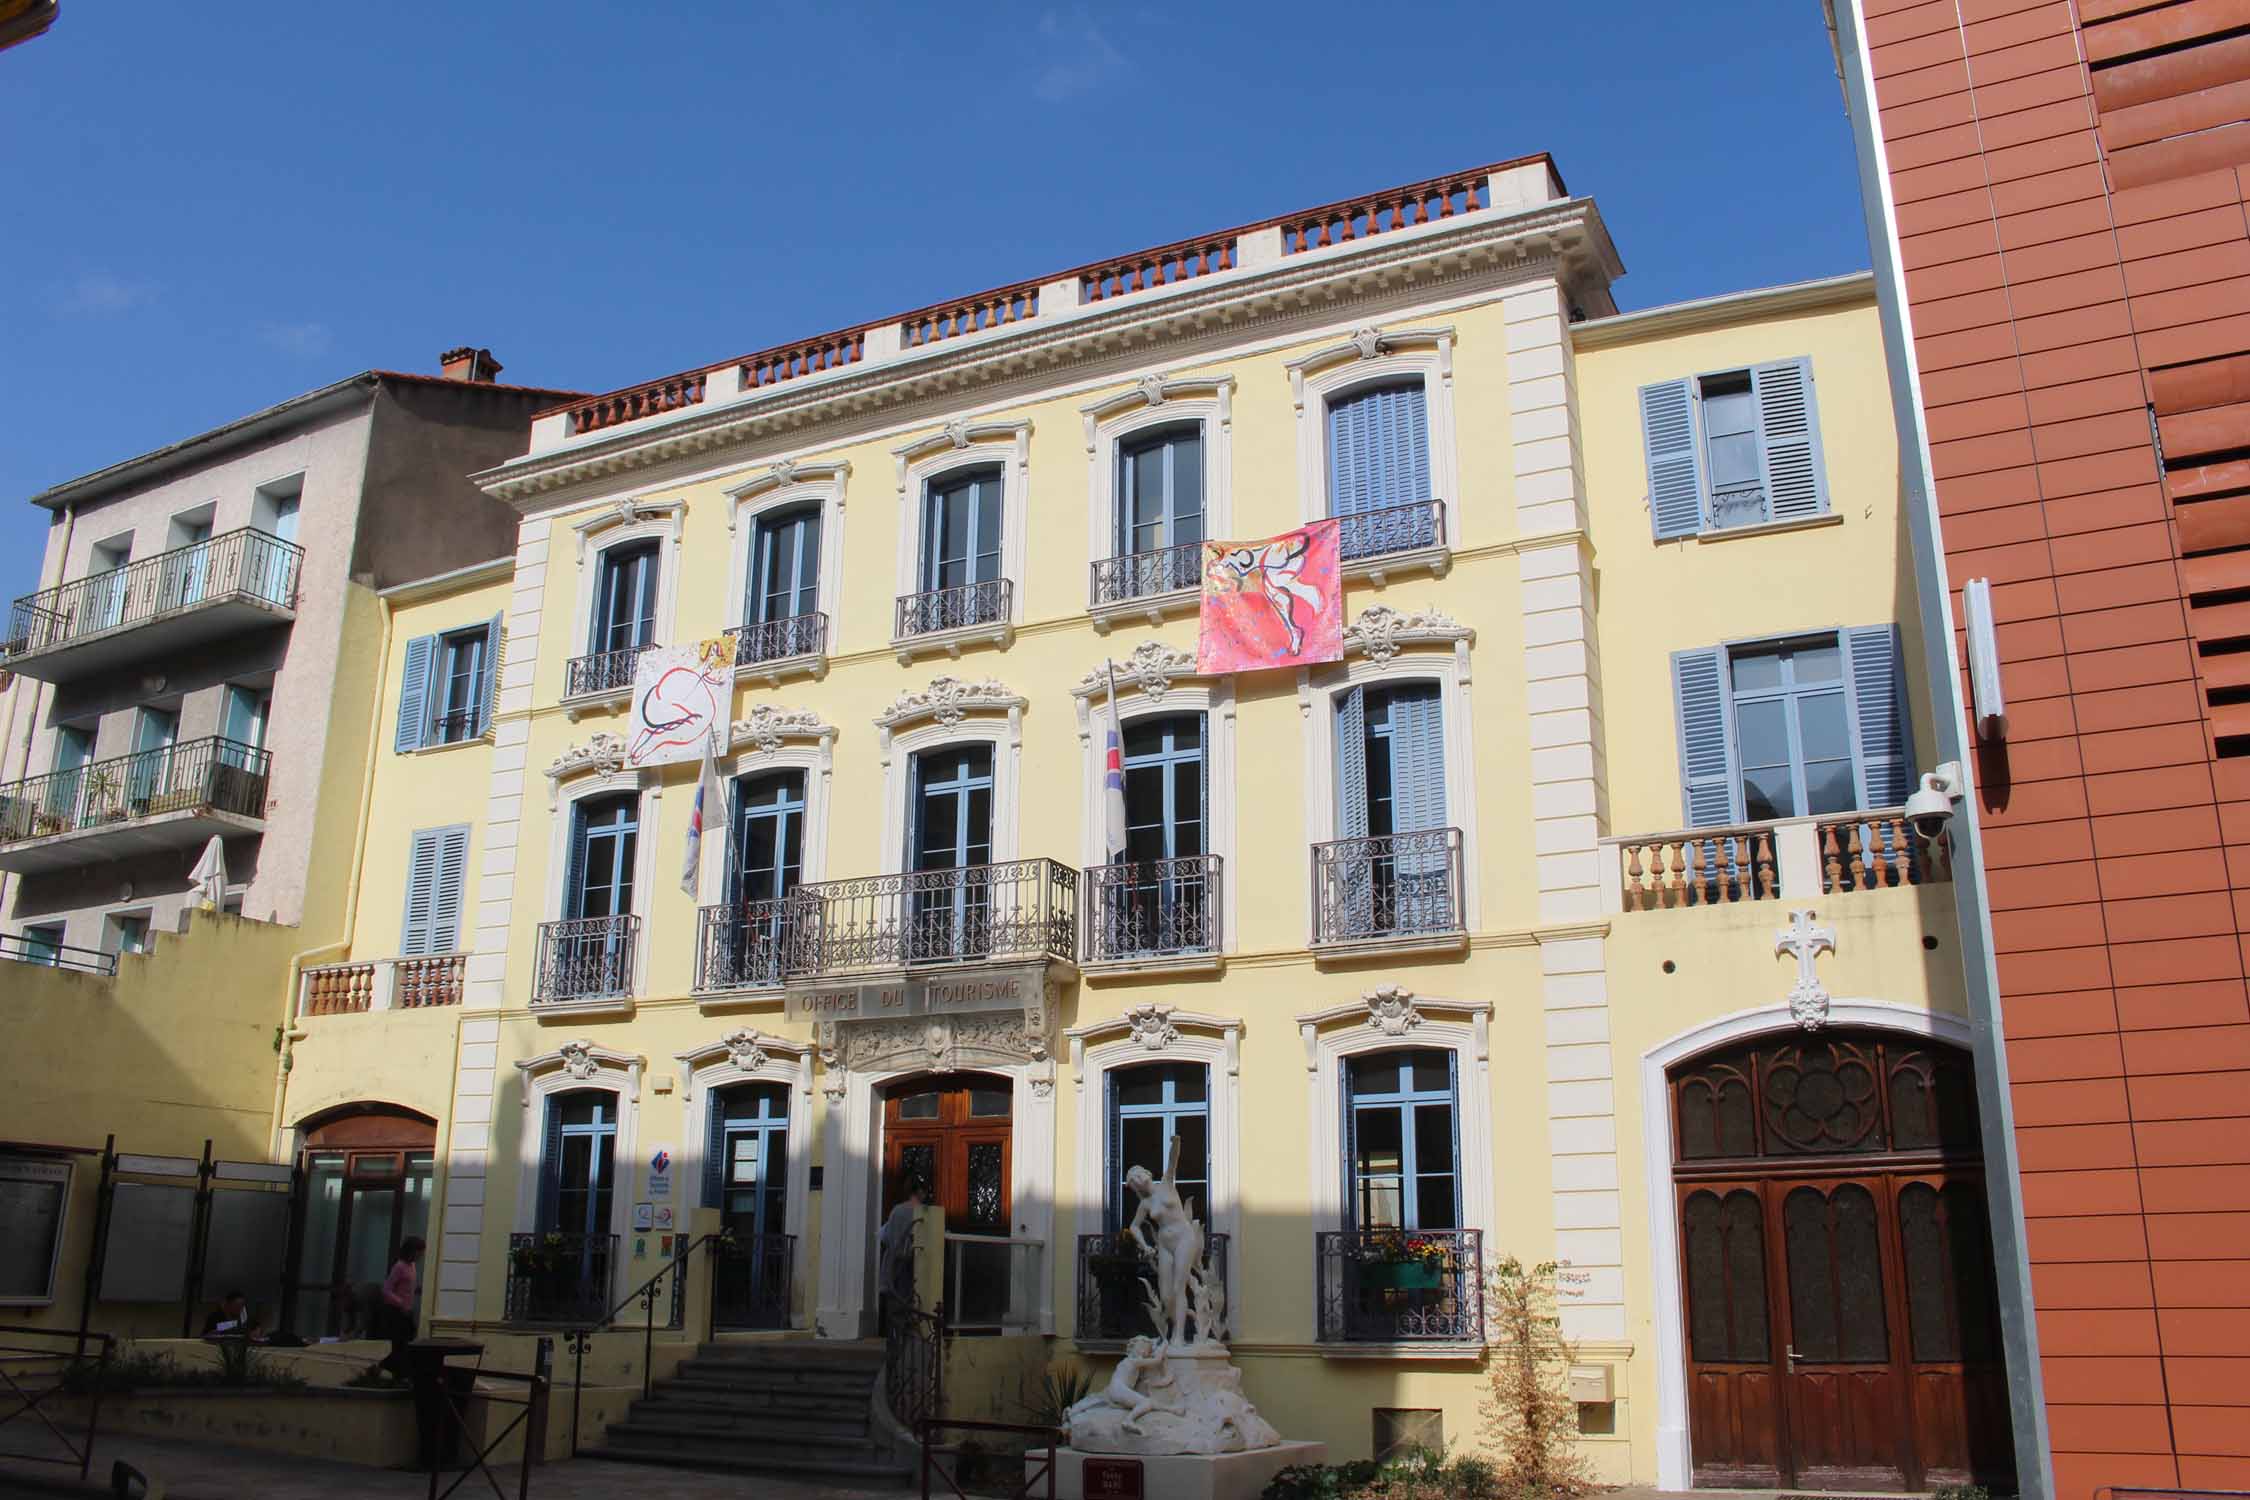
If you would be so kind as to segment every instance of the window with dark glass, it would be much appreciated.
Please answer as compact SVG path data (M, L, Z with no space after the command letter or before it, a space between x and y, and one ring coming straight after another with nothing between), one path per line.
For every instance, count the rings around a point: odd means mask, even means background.
M746 618L752 623L769 623L817 612L822 520L818 506L808 506L759 515L754 527Z
M1148 554L1204 539L1204 482L1202 427L1190 424L1137 434L1118 446L1117 551L1122 555Z
M1003 477L997 467L946 476L929 484L925 503L921 587L927 592L998 580L1001 575Z
M636 798L630 794L582 800L574 810L570 865L565 888L566 917L574 918L603 918L631 913L633 902L633 884L638 831Z
M740 1237L786 1233L786 1192L788 1137L788 1098L785 1086L775 1083L745 1083L723 1088L712 1097L707 1162L707 1201L721 1210L723 1226Z
M1137 862L1190 858L1205 852L1204 807L1207 782L1202 714L1130 720L1124 727L1122 738L1129 858Z
M991 863L993 760L989 743L921 751L914 759L912 868L922 871L956 869Z
M601 1234L609 1232L613 1203L618 1097L607 1090L579 1090L550 1096L547 1101L546 1151L543 1163L542 1230L568 1234Z
M443 638L438 691L440 704L430 740L436 743L453 743L473 737L480 729L489 632L480 626L474 630L451 633Z
M778 901L800 882L802 871L805 809L805 773L793 770L739 778L734 784L732 860L729 872L729 899L733 901Z
M1201 1063L1159 1063L1110 1070L1106 1075L1109 1113L1108 1166L1110 1229L1121 1229L1130 1222L1140 1201L1126 1184L1126 1176L1135 1166L1147 1169L1153 1179L1162 1177L1174 1138L1181 1142L1177 1184L1183 1201L1208 1230L1209 1127L1208 1068Z
M1857 801L1841 651L1834 636L1827 636L1766 649L1730 652L1731 685L1745 817L1754 821L1851 810Z
M651 540L612 547L602 553L592 651L597 654L639 648L654 644L659 558L658 542Z
M1461 1227L1455 1057L1449 1050L1417 1049L1357 1056L1345 1061L1347 1213L1352 1228L1448 1229Z

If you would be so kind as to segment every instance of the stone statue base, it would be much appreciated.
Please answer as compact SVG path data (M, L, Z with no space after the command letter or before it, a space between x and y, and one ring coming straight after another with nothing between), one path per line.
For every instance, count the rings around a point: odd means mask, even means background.
M1209 1455L1182 1454L1124 1458L1105 1454L1089 1454L1074 1448L1057 1449L1055 1455L1057 1500L1097 1500L1104 1490L1088 1491L1085 1476L1086 1462L1132 1463L1140 1466L1142 1483L1138 1493L1148 1500L1257 1500L1277 1472L1291 1465L1325 1463L1326 1448L1324 1443L1289 1441L1249 1451ZM1044 1451L1026 1457L1026 1478L1033 1476L1045 1461Z
M1156 1406L1133 1421L1121 1406L1094 1404L1073 1414L1069 1426L1071 1448L1082 1453L1139 1455L1222 1454L1269 1448L1280 1442L1280 1436L1241 1392L1242 1375L1224 1344L1201 1343L1165 1352L1164 1369L1170 1380L1161 1386L1143 1379L1139 1391Z

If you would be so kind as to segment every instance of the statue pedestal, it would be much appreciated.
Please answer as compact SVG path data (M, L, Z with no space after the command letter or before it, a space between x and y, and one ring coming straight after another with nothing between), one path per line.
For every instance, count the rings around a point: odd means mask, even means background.
M1325 1463L1325 1443L1285 1441L1261 1448L1231 1453L1138 1455L1090 1454L1072 1447L1055 1450L1057 1500L1100 1500L1118 1490L1086 1487L1084 1468L1088 1460L1136 1463L1142 1468L1139 1495L1145 1500L1257 1500L1275 1474L1288 1465ZM1026 1458L1027 1478L1045 1461L1043 1452Z

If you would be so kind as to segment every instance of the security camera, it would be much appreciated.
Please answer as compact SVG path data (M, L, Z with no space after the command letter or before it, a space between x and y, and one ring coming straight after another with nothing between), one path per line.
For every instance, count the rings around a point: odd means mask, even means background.
M1925 843L1934 843L1945 833L1952 814L1953 803L1961 796L1961 771L1958 763L1949 762L1922 776L1919 789L1909 797L1904 806L1905 816L1916 835Z

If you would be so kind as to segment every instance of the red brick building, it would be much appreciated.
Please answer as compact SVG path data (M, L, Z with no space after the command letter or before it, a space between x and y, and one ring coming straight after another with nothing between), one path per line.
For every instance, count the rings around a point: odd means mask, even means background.
M1830 16L1856 135L1886 329L1926 622L1950 654L1932 662L1947 759L1966 751L1974 792L1954 823L1980 832L1982 876L1958 883L1972 986L2005 1036L1993 1084L2012 1112L2023 1241L2000 1247L2003 1286L2028 1263L2032 1323L2011 1330L2019 1440L2045 1432L2052 1477L2026 1463L2024 1484L2079 1498L2102 1486L2250 1490L2250 1031L2244 937L2250 930L2250 182L2250 0L1832 0ZM2007 709L2005 736L1977 742L1968 717L1961 587L1988 578Z

